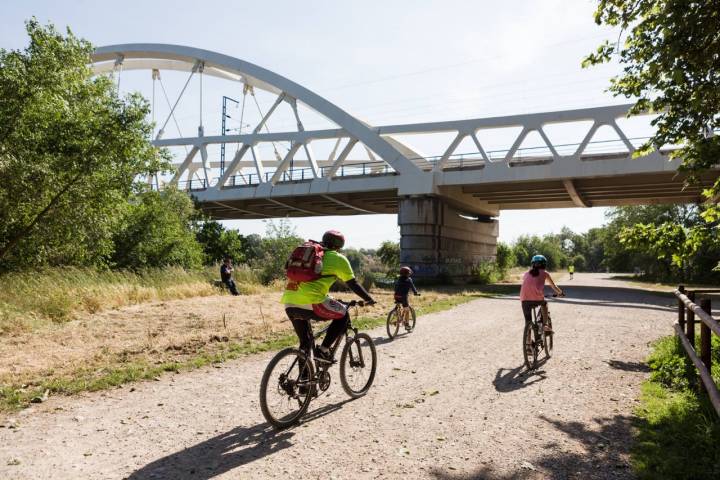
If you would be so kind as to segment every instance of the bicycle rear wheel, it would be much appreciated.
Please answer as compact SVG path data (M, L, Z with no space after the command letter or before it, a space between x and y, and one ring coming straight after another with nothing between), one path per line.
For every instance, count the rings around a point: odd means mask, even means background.
M263 375L260 388L260 405L263 416L270 424L279 429L286 428L298 422L307 410L316 387L313 383L314 371L312 364L302 351L294 348L286 348L278 353L269 363Z
M400 321L397 307L394 307L388 314L386 324L386 328L388 336L391 340L398 334L400 323Z
M533 326L532 322L526 322L523 335L523 348L524 362L527 369L530 370L537 368L537 351Z
M358 333L353 337L349 337L342 352L340 360L340 376L341 384L345 392L352 398L358 398L366 394L373 382L377 366L377 353L373 342L369 335L362 333Z

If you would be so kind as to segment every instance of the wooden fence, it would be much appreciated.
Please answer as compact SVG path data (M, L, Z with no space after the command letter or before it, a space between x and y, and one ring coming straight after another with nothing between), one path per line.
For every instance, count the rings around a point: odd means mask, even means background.
M706 391L716 412L720 417L720 393L711 375L712 367L711 338L713 334L720 336L720 324L711 316L711 298L700 298L699 305L695 303L696 297L701 294L720 294L720 289L712 290L700 290L686 291L682 285L674 292L678 300L678 319L674 326L676 333L680 339L686 353L697 369L700 375L702 388ZM695 331L696 319L699 319L700 327L700 355L696 352Z

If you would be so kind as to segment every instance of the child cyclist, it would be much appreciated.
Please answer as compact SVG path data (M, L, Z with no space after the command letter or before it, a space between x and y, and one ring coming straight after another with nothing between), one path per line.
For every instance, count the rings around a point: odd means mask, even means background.
M564 296L564 292L556 285L549 274L545 269L547 265L547 259L542 255L534 255L531 261L531 269L524 274L520 294L521 305L525 320L527 323L531 322L532 308L537 306L541 306L543 310L543 319L547 318L547 312L546 303L544 295L544 286L547 282L558 296ZM549 325L544 325L545 331L550 332Z
M396 304L402 304L403 308L402 312L402 321L407 328L409 311L408 294L411 289L416 296L419 294L411 277L413 273L411 269L406 266L402 266L399 271L400 275L395 283L394 290L394 298Z

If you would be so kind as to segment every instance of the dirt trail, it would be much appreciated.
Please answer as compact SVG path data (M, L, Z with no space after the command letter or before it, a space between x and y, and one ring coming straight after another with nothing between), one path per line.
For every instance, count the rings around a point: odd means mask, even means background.
M651 340L671 332L673 299L632 287L602 275L576 274L574 281L562 280L569 297L550 305L556 333L554 356L538 373L523 374L521 346L522 318L517 298L480 299L448 311L419 318L415 333L386 343L383 328L370 332L378 343L379 367L375 383L367 397L349 402L333 369L333 384L325 395L314 401L304 422L296 428L275 433L264 423L258 404L258 385L270 353L191 372L76 398L55 398L15 416L17 428L0 428L0 479L116 479L315 478L425 478L448 479L475 478L633 478L627 461L631 437L631 414L647 371L643 363Z

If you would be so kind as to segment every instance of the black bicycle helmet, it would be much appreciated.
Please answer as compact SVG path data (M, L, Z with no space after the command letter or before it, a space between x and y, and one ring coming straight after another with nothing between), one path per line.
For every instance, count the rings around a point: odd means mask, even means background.
M325 232L322 238L322 244L327 248L333 250L339 250L343 247L345 243L345 239L344 235L340 232L336 230L330 230Z

